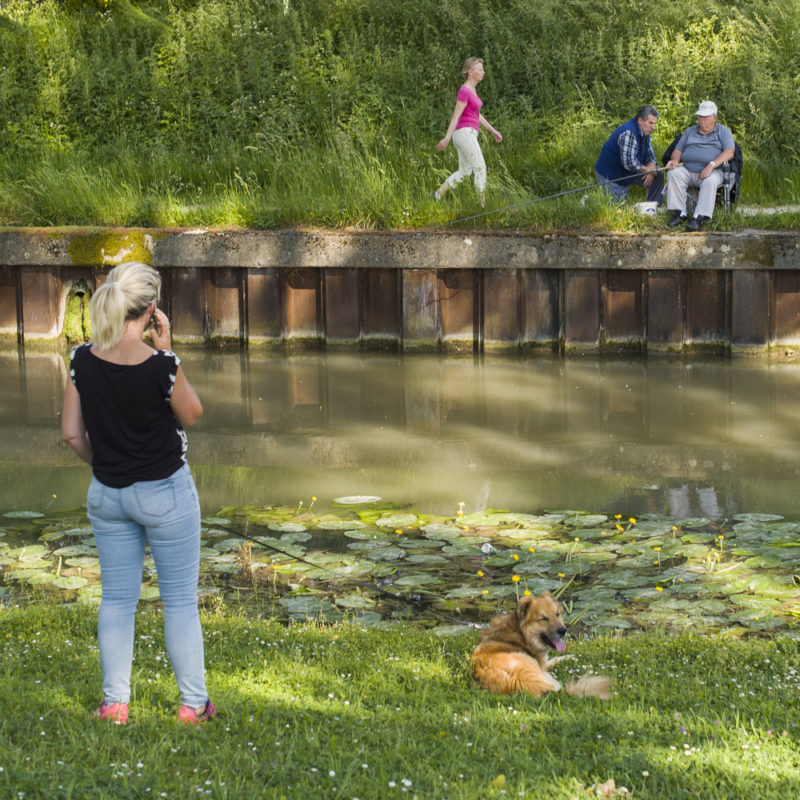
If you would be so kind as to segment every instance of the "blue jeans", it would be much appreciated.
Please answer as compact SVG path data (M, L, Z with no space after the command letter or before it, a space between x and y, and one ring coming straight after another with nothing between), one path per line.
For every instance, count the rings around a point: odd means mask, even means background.
M198 609L197 588L199 575L200 519L199 499L188 465L184 465L167 479L138 482L122 489L110 488L93 477L88 491L87 506L100 560L102 592L98 623L98 639L105 703L129 703L136 609L141 590L145 544L149 543L157 569L160 593L164 606L165 642L183 703L194 708L202 707L208 699L205 682L203 638Z
M638 174L631 178L631 183L623 184L623 182L611 183L609 179L595 170L596 181L600 185L604 192L616 200L621 202L627 200L628 192L632 184L643 185L644 174ZM655 173L653 181L650 186L646 188L646 201L655 202L661 205L664 187L664 171Z

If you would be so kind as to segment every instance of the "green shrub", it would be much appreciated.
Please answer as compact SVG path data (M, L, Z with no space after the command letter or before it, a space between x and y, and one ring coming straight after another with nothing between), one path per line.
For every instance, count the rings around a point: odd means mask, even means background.
M0 10L0 223L116 222L120 224L216 222L214 209L224 209L222 221L262 224L304 222L395 226L409 223L408 206L417 208L455 164L452 149L442 156L433 151L449 120L465 56L482 55L488 71L481 89L485 115L505 136L502 146L485 145L491 189L500 203L591 183L593 163L604 137L643 103L653 103L663 114L654 138L659 151L689 123L699 100L712 97L746 153L744 196L754 201L783 201L800 186L800 120L796 100L800 44L794 32L800 19L798 0L748 0L735 4L712 0L677 0L657 6L637 0L420 0L414 3L387 3L382 0L150 0L45 0L37 3L10 0ZM100 176L97 202L54 203L38 177L55 169L78 176ZM435 224L437 211L431 206L418 221ZM470 191L461 191L461 202L474 203ZM95 207L110 207L114 212L99 216Z

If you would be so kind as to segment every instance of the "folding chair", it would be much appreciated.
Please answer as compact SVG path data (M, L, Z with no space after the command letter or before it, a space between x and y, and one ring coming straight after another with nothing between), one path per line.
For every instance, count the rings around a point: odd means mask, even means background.
M723 172L723 181L718 190L717 195L722 195L722 203L726 212L737 202L740 189L743 166L743 157L741 149L737 142L734 142L734 157L723 164L721 168ZM691 186L687 192L687 214L691 215L697 200L697 189ZM678 134L664 153L662 157L662 165L666 165L670 159L675 148L682 134Z

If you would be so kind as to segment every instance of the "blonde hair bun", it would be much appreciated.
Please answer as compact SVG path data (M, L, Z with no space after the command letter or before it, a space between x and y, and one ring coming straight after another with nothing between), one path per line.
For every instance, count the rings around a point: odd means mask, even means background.
M104 284L95 291L90 302L90 311L93 333L93 341L99 350L106 350L114 346L121 339L126 321L139 318L146 312L150 304L159 299L161 284L160 274L152 267L140 262L128 262L119 265L110 271Z

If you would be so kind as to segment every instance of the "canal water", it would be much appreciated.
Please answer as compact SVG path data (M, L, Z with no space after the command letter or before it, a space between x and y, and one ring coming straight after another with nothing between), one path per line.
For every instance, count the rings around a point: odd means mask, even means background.
M800 520L800 368L792 364L737 360L604 359L573 357L459 357L419 355L320 353L295 355L206 352L182 352L184 369L201 396L206 411L199 425L189 432L189 455L206 515L231 505L326 507L336 497L368 494L425 513L454 514L462 502L465 510L504 509L533 514L562 508L628 516L647 512L722 521L742 512L772 513ZM61 442L59 424L66 368L63 354L0 352L0 511L57 511L83 504L90 471Z

